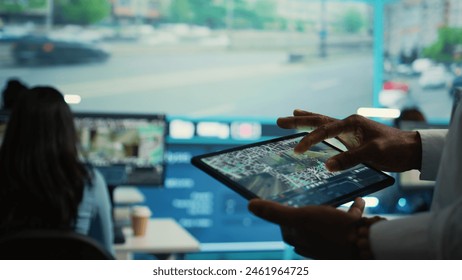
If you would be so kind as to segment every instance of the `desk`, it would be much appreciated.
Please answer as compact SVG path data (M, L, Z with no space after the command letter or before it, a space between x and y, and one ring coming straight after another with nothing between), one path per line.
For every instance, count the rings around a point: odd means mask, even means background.
M125 244L118 244L114 245L117 259L131 259L133 253L146 253L155 255L162 258L164 257L171 258L175 256L181 256L185 253L196 252L200 250L200 242L172 218L160 218L158 219L150 219L148 225L146 235L142 237L135 237L130 227L125 228L124 232L126 240Z

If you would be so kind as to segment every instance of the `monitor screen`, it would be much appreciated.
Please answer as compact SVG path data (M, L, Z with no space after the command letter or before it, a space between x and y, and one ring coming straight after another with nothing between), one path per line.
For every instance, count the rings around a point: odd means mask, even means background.
M125 185L140 186L163 186L165 169L164 171L165 136L167 128L165 114L132 114L110 113L74 113L77 134L80 145L80 152L85 161L99 170L104 177L108 185L115 186ZM2 143L9 116L9 112L3 110L0 114L0 144Z
M103 175L109 185L162 186L164 179L164 161L166 125L165 114L128 114L96 113L75 113L75 122L82 155L84 159L98 169Z

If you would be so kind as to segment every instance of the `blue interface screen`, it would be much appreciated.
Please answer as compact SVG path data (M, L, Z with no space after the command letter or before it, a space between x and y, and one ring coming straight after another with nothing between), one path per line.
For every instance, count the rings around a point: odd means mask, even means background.
M155 217L173 217L202 243L255 242L282 241L279 227L253 216L247 209L247 201L237 194L202 171L191 165L190 160L192 156L232 147L231 145L209 144L170 144L167 149L165 187L161 188L141 188L146 198L146 202L151 208Z

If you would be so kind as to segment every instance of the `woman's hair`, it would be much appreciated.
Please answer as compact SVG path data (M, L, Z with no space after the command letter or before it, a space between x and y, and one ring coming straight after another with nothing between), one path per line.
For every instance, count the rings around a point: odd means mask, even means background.
M77 216L78 206L82 199L84 186L89 177L88 171L79 159L76 143L77 139L72 112L59 91L50 87L36 87L24 92L13 107L0 151L0 231L7 231L31 228L71 228Z
M21 80L15 79L14 78L9 80L4 88L2 93L3 99L2 109L7 110L11 110L17 102L17 101L23 93L27 90L27 86L20 81Z

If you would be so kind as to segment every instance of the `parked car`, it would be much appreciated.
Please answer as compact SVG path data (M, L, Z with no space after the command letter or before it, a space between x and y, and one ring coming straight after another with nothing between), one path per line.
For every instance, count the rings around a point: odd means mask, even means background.
M425 58L419 58L412 62L412 69L414 72L415 73L419 74L427 70L433 66L433 62L431 59Z
M395 69L395 72L400 75L407 76L414 76L412 75L416 74L413 69L411 65L405 64L398 64Z
M382 90L379 94L379 102L382 106L386 107L391 108L401 109L412 104L412 99L409 93L409 87L407 83L396 81L385 81L383 84Z
M109 52L95 43L78 40L67 40L51 38L47 36L28 35L17 39L12 45L12 55L15 62L20 65L27 64L57 64L70 63L93 62L99 62L106 61L110 56Z
M422 73L418 81L420 86L425 89L430 88L443 88L447 86L450 82L451 76L450 78L450 73L446 70L444 66L435 66L430 68L423 72Z
M406 107L410 107L414 105L414 101L408 92L404 91L400 89L385 89L379 92L379 103L383 106L389 108L401 109Z
M383 89L386 90L401 90L405 92L409 92L409 87L407 83L396 81L385 81L383 84Z

